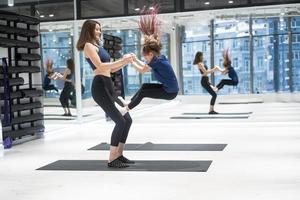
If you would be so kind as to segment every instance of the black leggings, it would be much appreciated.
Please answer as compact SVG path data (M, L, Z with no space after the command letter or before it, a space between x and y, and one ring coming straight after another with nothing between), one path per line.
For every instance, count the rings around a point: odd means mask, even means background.
M113 88L113 84L111 78L106 76L100 75L96 75L93 80L92 87L92 96L94 100L104 111L115 123L115 126L112 133L111 138L111 146L115 146L115 147L119 145L119 143L125 143L127 139L128 133L132 123L132 120L129 114L130 113L127 113L123 116L115 106L114 102L118 101L117 95L116 94Z
M231 85L236 86L238 83L238 81L235 81L231 79L222 79L218 85L216 86L219 90L223 88L225 84L226 85Z
M69 108L69 101L71 94L74 89L74 87L72 83L70 82L65 82L64 87L62 91L59 99L63 108Z
M131 101L128 106L129 109L133 109L135 107L141 102L143 98L148 97L148 98L161 99L170 100L174 99L177 95L179 93L169 93L164 90L162 84L159 84L145 83L131 99Z
M210 102L210 106L211 105L213 106L215 103L217 96L216 92L212 89L210 85L209 78L206 76L202 76L201 80L201 84L212 97Z
M45 91L52 90L56 90L54 91L58 92L58 89L52 84L47 85L43 86L43 88Z

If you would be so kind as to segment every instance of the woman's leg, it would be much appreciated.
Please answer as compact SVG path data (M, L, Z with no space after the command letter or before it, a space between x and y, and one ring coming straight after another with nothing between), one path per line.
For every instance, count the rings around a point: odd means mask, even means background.
M169 100L174 99L177 95L177 93L168 93L163 89L163 85L161 84L143 84L141 88L139 90L134 96L128 106L129 109L132 109L138 105L142 100L142 99L148 97L146 98L162 99Z
M223 88L225 84L226 85L236 85L239 83L236 81L234 81L230 79L222 79L220 83L216 86L218 89L219 90Z
M67 89L65 85L64 87L60 95L60 96L59 100L63 108L65 113L63 114L67 115L68 114L67 111L66 107L67 107L66 99L67 93Z
M213 113L216 114L215 110L214 112L214 107L217 96L216 92L214 91L213 90L210 86L210 84L208 80L206 81L202 81L201 83L202 85L206 90L212 97L210 102L210 106L209 113Z
M120 143L124 132L129 123L127 123L125 119L117 109L114 104L114 99L103 80L99 80L99 78L95 78L97 79L93 81L92 90L92 94L93 98L97 104L101 107L110 118L115 122L115 126L112 133L111 138L111 143L109 161L109 167L115 167L119 168L122 167L126 167L129 166L121 163L123 162L119 161L118 163L117 158L121 156L121 155L118 150L119 143ZM131 123L128 128L128 132L130 127Z
M70 109L69 106L69 101L71 94L71 93L74 89L73 85L70 83L66 83L64 87L62 92L60 96L60 101L65 111L65 114L70 115L71 115Z

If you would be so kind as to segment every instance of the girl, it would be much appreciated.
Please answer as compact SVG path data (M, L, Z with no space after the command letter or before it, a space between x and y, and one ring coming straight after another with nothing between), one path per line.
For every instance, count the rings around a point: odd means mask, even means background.
M238 77L236 72L232 66L231 65L231 60L229 54L229 50L227 49L223 54L224 61L223 62L224 69L222 69L219 67L216 68L223 74L228 74L228 75L230 79L222 79L220 82L214 89L216 92L223 88L225 84L226 85L231 85L235 86L238 85Z
M177 79L174 72L166 56L160 54L162 46L159 35L159 27L160 25L157 16L157 12L158 8L154 6L154 9L149 11L143 10L141 17L140 15L139 27L141 31L144 35L144 42L142 50L142 54L147 62L147 64L141 61L134 55L132 64L135 68L135 69L141 73L152 71L157 80L161 83L144 83L138 91L132 98L130 103L128 104L126 108L128 111L132 109L140 103L144 97L159 99L172 100L177 96L179 89Z
M111 136L111 140L110 153L108 163L108 167L117 168L124 168L130 166L127 164L133 164L134 162L123 156L124 145L125 145L129 130L133 121L128 113L121 113L115 105L115 101L117 101L117 96L113 88L113 85L110 74L117 71L132 61L132 56L123 56L123 58L114 62L110 62L110 57L108 53L104 48L99 46L99 42L101 33L101 26L99 22L92 20L86 20L83 24L79 39L77 43L77 48L79 51L83 51L86 59L95 74L92 85L92 96L95 101L116 124Z

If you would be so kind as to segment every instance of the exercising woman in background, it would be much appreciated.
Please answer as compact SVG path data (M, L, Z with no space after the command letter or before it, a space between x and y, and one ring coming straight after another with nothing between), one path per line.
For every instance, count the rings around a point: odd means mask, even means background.
M63 116L72 116L70 110L69 105L69 101L71 94L74 89L74 86L72 82L72 77L74 73L75 67L74 62L72 59L68 59L67 62L67 67L64 71L63 76L58 78L59 79L64 81L64 87L62 91L59 99L63 108L65 113L64 112Z
M99 42L101 33L101 26L99 22L92 20L86 20L83 24L79 39L77 43L77 48L79 51L83 51L86 59L95 74L92 85L92 96L95 101L116 124L111 135L111 140L110 153L108 163L108 167L117 168L124 168L130 166L127 164L133 164L134 162L124 157L123 154L124 147L132 121L129 113L125 113L127 109L123 108L125 112L121 114L114 103L117 101L117 96L113 88L113 85L110 74L117 71L132 61L132 55L126 55L121 59L114 62L110 62L110 57L108 53L104 48L99 46Z
M218 114L214 109L214 107L217 96L216 92L212 89L214 87L210 84L208 74L210 74L216 71L217 69L215 66L214 68L209 70L207 66L203 64L203 53L201 52L197 52L195 56L193 64L198 66L198 68L202 76L201 79L201 84L212 97L210 102L210 106L208 114Z

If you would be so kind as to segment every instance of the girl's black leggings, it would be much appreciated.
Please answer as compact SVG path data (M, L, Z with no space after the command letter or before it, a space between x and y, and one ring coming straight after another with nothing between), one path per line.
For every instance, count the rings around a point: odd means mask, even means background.
M169 93L164 90L162 84L159 84L145 83L131 99L131 101L128 106L129 109L133 109L136 106L141 102L143 98L148 97L148 98L161 99L170 100L174 99L177 95L179 93Z
M92 91L91 89L93 99L115 123L115 126L112 133L111 138L111 146L115 146L115 147L119 145L119 143L125 143L127 139L128 133L132 123L132 120L128 112L126 115L122 116L122 115L117 108L116 108L114 103L117 102L120 104L118 100L117 96L113 88L113 84L111 78L106 76L100 75L96 75L93 80L92 87Z
M202 76L201 80L201 84L212 97L210 102L210 106L211 104L212 106L216 104L215 103L217 96L216 92L211 88L208 76Z
M64 87L62 91L59 99L63 108L69 108L69 101L71 94L74 89L74 87L72 83L70 82L65 82Z
M235 81L231 79L222 79L218 85L216 86L219 90L223 88L225 84L226 85L231 85L236 86L238 83L238 81Z

